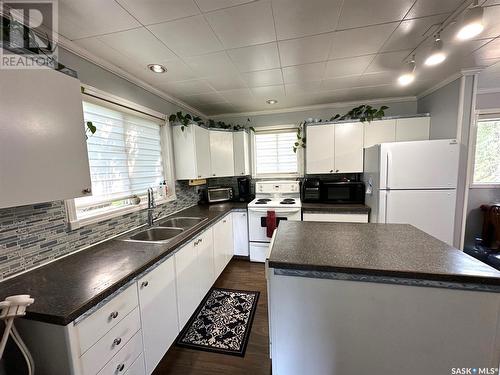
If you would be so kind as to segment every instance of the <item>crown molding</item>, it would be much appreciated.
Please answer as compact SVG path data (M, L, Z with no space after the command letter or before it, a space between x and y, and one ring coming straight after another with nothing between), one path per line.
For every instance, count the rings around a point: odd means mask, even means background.
M198 116L208 118L206 114L179 99L167 94L164 92L157 89L151 85L129 73L115 65L97 56L81 47L80 47L70 40L58 34L58 45L64 49L98 66L108 71L117 76L130 82L155 95L160 97L165 100L180 107L189 112Z
M359 105L360 101L356 101L338 102L323 104L304 106L300 106L280 109L249 112L229 113L218 114L210 116L211 118L216 119L231 117L243 117L276 114L305 111L312 110L340 108L353 105ZM379 98L362 101L364 103L369 104L382 104L394 102L407 102L416 101L418 97L412 96L407 96L403 97L399 97Z

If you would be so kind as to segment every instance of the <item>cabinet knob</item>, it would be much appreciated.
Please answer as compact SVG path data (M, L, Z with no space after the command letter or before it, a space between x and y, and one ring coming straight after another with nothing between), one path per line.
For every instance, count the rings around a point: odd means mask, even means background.
M147 281L145 281L141 283L142 288L143 287L147 287L149 284L149 282Z
M116 338L115 340L114 338L113 344L116 346L120 345L122 341L122 339L120 338Z
M214 174L213 172L212 176L216 176L215 172Z
M198 175L198 178L201 178L201 175Z
M337 173L340 171L337 169L336 172Z
M330 170L330 173L333 173L333 170Z
M112 319L116 319L118 317L119 313L117 311L113 311L110 315L111 320Z
M85 194L90 194L92 193L92 189L90 188L86 188L82 190L82 193Z
M125 364L121 363L123 364L119 364L117 367L117 371L119 372L122 372L124 370L125 366Z

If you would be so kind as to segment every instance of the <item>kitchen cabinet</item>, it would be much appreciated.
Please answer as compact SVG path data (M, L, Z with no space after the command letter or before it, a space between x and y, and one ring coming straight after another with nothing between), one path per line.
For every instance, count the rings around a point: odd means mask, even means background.
M377 144L388 142L396 142L396 119L391 119L389 120L376 120L369 123L364 123L364 148L370 147Z
M329 222L359 223L368 223L369 219L368 213L319 213L303 212L303 221Z
M210 130L209 133L210 147L211 177L221 177L234 176L235 172L234 167L233 132L221 130Z
M238 131L233 133L233 143L234 165L234 176L240 176L249 175L251 174L250 167L250 153L249 134L245 131Z
M414 117L412 118L402 118L396 120L396 141L410 141L427 140L429 139L430 125L430 117Z
M234 248L234 255L243 256L249 256L249 244L248 221L248 216L247 212L232 212L233 226Z
M335 173L335 124L330 124L328 125L311 125L307 126L306 135L307 142L306 153L306 172L309 174L316 174Z
M363 124L358 122L354 123L343 123L335 125L334 148L334 168L336 173L363 173Z
M215 281L214 261L213 232L212 228L210 228L197 237L194 243L197 251L199 274L199 279L200 295L202 299L210 289Z
M208 130L195 124L187 125L182 131L181 126L173 126L172 130L173 136L174 156L176 179L181 180L205 178L209 178L211 169L210 162L210 142Z
M177 305L180 329L182 329L192 315L199 303L201 298L199 278L199 265L198 261L197 250L194 244L196 241L191 241L177 252L174 257L175 261L176 277Z
M231 259L234 253L233 232L233 223L231 214L227 215L213 226L214 259L215 269L215 278L219 277L222 272Z
M2 70L1 78L0 102L2 106L0 113L0 193L0 208L10 207L86 196L91 193L91 182L84 124L80 84L79 80L51 69L21 69L17 70Z
M177 298L174 262L174 257L170 257L150 272L138 279L137 282L144 348L144 354L147 374L151 373L160 361L179 333L179 328L176 302Z

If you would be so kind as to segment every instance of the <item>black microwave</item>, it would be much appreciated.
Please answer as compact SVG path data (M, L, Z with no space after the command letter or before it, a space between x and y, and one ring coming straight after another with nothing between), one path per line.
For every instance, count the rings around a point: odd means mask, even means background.
M364 204L365 196L365 187L363 182L355 182L351 181L347 182L343 181L326 181L321 183L320 201L327 203L348 204Z

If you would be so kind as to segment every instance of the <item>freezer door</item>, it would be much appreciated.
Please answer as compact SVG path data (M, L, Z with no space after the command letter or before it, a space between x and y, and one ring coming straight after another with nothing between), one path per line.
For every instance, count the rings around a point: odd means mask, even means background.
M376 145L371 147L364 149L364 166L363 181L365 184L365 204L371 208L370 217L370 222L379 222L378 216L379 210L379 200L380 178L380 145Z
M423 141L388 143L381 145L380 160L380 188L383 189L454 189L457 185L459 150L459 146L455 140L433 140L429 141Z
M456 194L456 190L391 190L381 192L381 202L384 201L384 206L385 210L380 210L380 214L385 216L385 223L404 223L413 225L418 228L452 246L453 240Z

